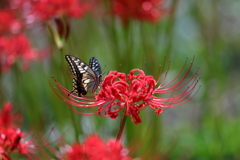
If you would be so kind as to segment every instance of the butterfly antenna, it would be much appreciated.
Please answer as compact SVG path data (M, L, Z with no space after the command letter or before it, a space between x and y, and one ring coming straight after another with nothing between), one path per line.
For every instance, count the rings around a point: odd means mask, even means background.
M105 75L107 71L105 71L104 70L103 75Z
M68 95L69 96L74 92L74 88Z
M103 70L107 67L106 66L105 64Z
M104 71L106 67L106 65L104 65L104 67L102 71L103 71L103 75L105 75L106 71Z

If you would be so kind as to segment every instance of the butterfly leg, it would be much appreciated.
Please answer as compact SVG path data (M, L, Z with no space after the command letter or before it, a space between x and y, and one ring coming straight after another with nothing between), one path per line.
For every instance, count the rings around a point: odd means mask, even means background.
M70 96L75 90L74 88L69 94L68 92L68 96Z

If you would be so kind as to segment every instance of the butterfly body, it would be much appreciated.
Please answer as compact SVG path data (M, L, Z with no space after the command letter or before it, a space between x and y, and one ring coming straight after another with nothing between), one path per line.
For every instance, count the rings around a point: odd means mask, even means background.
M70 66L71 69L74 76L75 76L73 79L73 90L70 94L73 92L77 94L80 97L87 94L87 92L89 92L94 93L98 87L102 80L101 68L99 63L97 59L93 57L90 60L90 65L88 65L84 62L75 56L67 55L65 57Z

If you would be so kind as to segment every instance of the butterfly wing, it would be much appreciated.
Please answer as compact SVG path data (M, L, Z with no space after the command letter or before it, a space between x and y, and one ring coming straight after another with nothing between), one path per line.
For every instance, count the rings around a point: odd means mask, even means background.
M73 89L70 94L73 92L77 94L77 95L81 97L82 95L86 95L87 93L87 92L84 87L84 84L82 83L83 71L79 69L78 65L77 64L81 63L81 60L76 57L70 55L66 55L65 57L67 61L68 62L72 72L74 76L73 81Z
M93 94L97 88L99 84L96 73L92 70L90 66L89 66L84 62L78 58L74 56L68 55L65 56L65 57L70 66L71 69L75 77L78 80L79 84L77 84L84 87L82 88L81 87L78 89L76 90L82 91L83 88L87 92L91 91Z
M95 57L92 57L91 59L90 57L89 64L92 69L98 76L102 74L100 63L98 61Z
M87 94L87 91L86 91L82 82L82 77L76 77L78 78L73 78L73 90L68 94L70 95L73 91L75 93L80 97ZM82 76L81 74L80 76Z
M96 58L95 57L91 57L89 62L90 66L95 73L96 73L97 77L97 81L98 85L96 86L94 87L96 87L95 89L96 91L97 87L99 87L99 83L103 82L102 81L102 73L100 64Z

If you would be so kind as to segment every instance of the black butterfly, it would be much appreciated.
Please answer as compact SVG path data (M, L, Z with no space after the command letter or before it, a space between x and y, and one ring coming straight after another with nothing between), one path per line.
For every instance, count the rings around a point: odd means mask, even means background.
M102 78L101 67L97 59L93 57L91 59L90 57L89 65L88 65L84 62L78 58L74 56L70 55L65 55L65 57L70 66L71 70L75 77L73 79L73 91L72 91L68 94L70 94L73 92L75 92L80 98L82 95L86 95L88 91L89 92L94 93L98 87L101 82L102 82Z

